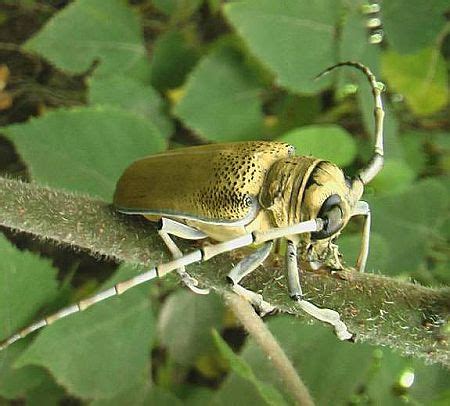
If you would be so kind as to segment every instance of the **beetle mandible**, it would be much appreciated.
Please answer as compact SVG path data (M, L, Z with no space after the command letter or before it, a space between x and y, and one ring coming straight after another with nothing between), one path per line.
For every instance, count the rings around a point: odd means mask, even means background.
M197 281L186 272L185 267L194 262L205 261L216 255L252 244L262 244L253 253L239 262L227 275L234 291L243 296L264 313L273 308L258 294L242 287L239 282L259 266L269 254L275 239L284 238L287 242L286 257L287 279L289 295L309 314L333 325L339 338L348 340L352 336L347 330L338 313L329 309L320 309L303 299L298 268L298 248L301 243L301 260L314 270L323 265L336 269L342 269L336 245L332 243L353 216L364 216L361 247L356 266L357 271L364 271L369 249L370 223L370 210L367 203L360 200L365 185L373 179L383 166L383 121L384 113L381 96L383 87L367 67L357 62L348 61L336 64L322 72L319 77L340 66L351 66L363 72L369 80L375 102L375 144L374 153L368 165L352 178L347 177L339 167L327 161L309 156L295 156L293 147L287 143L264 141L204 145L175 150L140 159L129 166L118 181L114 197L114 205L120 213L139 214L158 222L159 233L174 259L62 310L27 327L0 344L0 350L40 328L147 281L176 270L186 285L196 293L206 294L209 290L199 288ZM186 239L196 240L209 237L219 243L206 246L184 256L170 235Z

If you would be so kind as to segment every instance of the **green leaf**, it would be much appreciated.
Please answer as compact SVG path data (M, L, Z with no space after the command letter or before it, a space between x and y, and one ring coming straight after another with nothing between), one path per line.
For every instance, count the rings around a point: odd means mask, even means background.
M446 21L444 13L448 7L448 0L435 0L431 1L423 0L397 0L382 3L382 19L383 27L389 44L397 51L403 53L411 53L416 52L431 44L435 39L444 26Z
M100 104L119 107L125 110L133 112L141 117L149 119L158 129L164 138L169 138L173 130L173 125L165 113L163 101L157 92L151 86L143 84L130 77L115 75L116 76L102 77L94 76L89 82L90 87L89 92L89 98L90 104Z
M86 71L96 60L100 61L100 65L96 69L96 73L104 75L122 73L134 74L142 79L142 74L136 75L137 71L142 70L142 64L147 65L147 76L149 73L146 52L143 41L139 19L135 13L122 0L78 0L70 4L57 14L35 35L25 44L25 49L38 53L60 68L72 73L80 73Z
M442 393L448 386L450 375L448 371L436 365L430 366L426 366L419 360L414 360L403 358L387 349L378 350L379 356L378 364L367 386L367 394L373 404L391 406L407 403L428 405ZM406 374L410 374L408 378Z
M234 353L225 341L221 337L215 329L212 333L215 343L221 354L228 362L232 370L240 377L253 384L264 401L269 405L274 405L274 406L286 404L281 394L272 386L259 381L254 374L251 367L242 359Z
M94 399L111 398L135 385L149 372L149 353L153 332L153 319L148 298L146 294L147 286L142 286L91 307L84 311L58 321L42 330L34 342L16 361L16 366L39 365L49 370L56 380L71 393L83 399ZM134 270L122 266L113 278L100 289L103 290L121 280L136 274Z
M261 108L259 97L260 88L253 75L234 51L227 48L221 47L204 57L191 74L187 83L184 96L175 107L174 112L186 125L207 139L213 141L222 141L249 140L260 138L263 124Z
M383 272L392 259L392 254L388 243L385 237L375 232L371 232L370 239L370 246L369 255L366 267L366 272ZM347 235L344 229L344 233L337 241L340 251L343 255L346 264L353 267L355 266L361 247L361 237L360 233L356 234Z
M364 381L371 365L372 348L370 346L339 341L328 328L321 325L307 326L289 316L278 316L270 319L268 324L272 332L296 368L309 390L317 405L342 405L349 404L351 397ZM260 350L252 339L246 345L241 356L250 366L258 380L274 384L284 394L288 397L285 388L271 362ZM226 404L257 404L261 402L261 398L252 385L233 373L224 383L218 393L218 400Z
M347 131L340 127L335 125L313 125L294 129L277 140L287 142L295 146L297 154L302 155L310 155L330 161L339 166L347 166L353 161L356 155L357 149L356 143L351 135Z
M415 177L414 170L404 160L389 159L385 161L382 171L371 181L370 188L380 195L397 193L407 189L412 184Z
M320 72L335 62L335 26L339 18L340 12L339 4L333 0L317 0L313 2L301 2L294 0L275 1L271 0L247 0L239 2L233 2L224 6L225 15L254 54L275 73L277 83L292 91L308 93L317 93L319 89L325 88L330 81L324 80L314 82L314 77Z
M116 182L123 171L132 161L143 156L162 151L165 147L165 142L156 127L148 120L142 119L134 114L111 107L102 106L53 111L40 118L32 119L27 123L8 126L1 130L15 143L19 153L27 164L34 179L54 187L80 191L111 200Z
M432 244L439 236L437 231L445 218L439 214L447 212L447 190L438 180L428 179L417 183L402 192L379 197L367 197L371 206L373 226L373 231L382 235L389 245L392 256L392 261L386 269L386 273L393 275L404 273L409 274L415 271L425 258Z
M184 290L178 290L169 297L164 304L161 310L158 322L158 331L161 344L167 348L171 358L181 365L190 366L197 360L200 355L212 353L214 348L210 334L211 328L220 328L222 324L223 314L223 304L217 296L212 294L206 296L200 295L195 295L191 292Z
M437 49L426 48L414 54L402 55L389 50L382 55L382 69L392 90L404 96L406 102L415 114L426 116L441 110L448 102L448 82L446 65L445 61Z
M192 16L202 4L204 0L153 0L152 2L155 7L162 12L170 16L174 22L179 22L185 20Z
M151 67L151 82L154 87L161 91L181 86L185 79L188 73L196 63L198 59L198 52L189 44L185 34L178 31L170 31L159 36L155 41L152 54Z
M401 139L405 153L405 159L407 163L414 171L417 177L425 170L427 163L427 157L425 153L424 146L424 141L426 141L429 136L429 134L425 132L415 131L408 131L401 134Z
M0 234L0 251L1 255L0 270L0 340L6 339L31 322L41 307L56 297L57 288L56 275L56 269L51 266L51 262L27 251L21 252L10 243L4 236ZM39 368L33 367L14 368L13 363L26 346L27 341L15 343L5 351L0 352L0 395L7 398L15 398L24 395L27 390L38 385L45 378L45 372Z
M45 379L40 383L38 387L34 388L27 393L26 402L27 406L39 406L43 405L48 406L59 406L63 401L64 396L65 398L65 393L63 389L55 383L53 379L47 374Z

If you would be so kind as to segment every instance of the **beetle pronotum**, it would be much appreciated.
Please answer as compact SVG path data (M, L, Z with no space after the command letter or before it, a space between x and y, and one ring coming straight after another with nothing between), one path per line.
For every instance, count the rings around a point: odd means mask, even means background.
M157 277L161 277L174 270L178 272L187 286L197 293L209 292L197 287L197 281L186 274L185 267L193 263L207 260L216 255L253 244L262 245L235 266L227 275L233 289L263 311L271 309L261 296L241 286L239 282L259 266L269 254L275 239L282 238L287 239L286 262L289 295L308 313L321 320L332 324L341 340L352 337L334 310L320 309L303 299L298 268L298 249L300 242L303 249L301 257L312 270L324 265L337 269L342 268L334 241L352 216L364 216L361 250L356 265L357 270L364 271L369 249L370 213L368 204L360 200L364 186L372 180L383 166L383 120L384 114L381 97L382 87L368 68L358 62L343 62L328 68L319 77L340 66L348 65L361 70L370 82L375 102L375 149L370 163L352 179L346 177L340 168L329 162L309 156L294 156L294 148L290 145L278 142L249 142L226 144L213 144L170 151L138 160L128 167L118 182L113 202L118 211L128 214L140 214L159 222L159 232L174 259L68 307L25 328L0 344L0 349L4 349L16 341L53 322ZM194 240L209 237L219 242L183 255L169 235Z

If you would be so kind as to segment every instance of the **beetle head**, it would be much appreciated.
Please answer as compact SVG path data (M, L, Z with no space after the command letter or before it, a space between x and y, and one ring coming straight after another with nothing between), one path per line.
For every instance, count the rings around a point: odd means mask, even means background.
M302 203L302 219L322 218L324 221L324 228L320 231L312 234L312 238L316 240L321 239L330 238L338 234L343 227L347 224L352 214L354 207L362 195L363 191L363 183L358 178L352 179L344 175L341 169L335 165L329 162L323 161L317 165L310 175L306 186Z

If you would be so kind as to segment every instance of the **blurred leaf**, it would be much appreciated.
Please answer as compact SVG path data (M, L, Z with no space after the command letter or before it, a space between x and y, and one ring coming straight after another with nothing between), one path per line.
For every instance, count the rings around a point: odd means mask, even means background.
M48 406L56 406L60 405L63 400L65 393L63 389L55 383L53 379L47 374L45 379L41 382L39 386L28 391L26 399L26 406L39 406L43 405Z
M72 394L85 399L95 399L110 398L136 385L149 371L149 348L153 333L153 319L148 298L146 294L147 286L142 286L96 305L84 311L58 321L42 330L34 342L16 361L16 366L39 365L49 370L58 382ZM136 271L122 266L111 280L101 287L102 291L118 281L135 275Z
M59 12L36 34L25 43L25 49L40 54L61 69L74 73L81 73L86 71L94 61L100 61L100 65L96 70L96 74L109 75L107 74L128 73L143 80L142 65L146 66L148 75L148 64L139 20L136 14L122 0L77 0L67 6Z
M152 0L153 5L159 10L164 13L172 17L173 21L178 22L188 19L191 15L195 13L202 4L204 0Z
M334 42L335 26L339 17L340 7L334 0L317 0L313 2L300 2L296 0L286 0L282 2L267 0L247 0L224 5L224 11L226 16L253 53L276 74L276 82L294 92L316 93L330 82L326 80L314 82L314 77L321 71L335 62L335 46Z
M180 401L175 395L155 385L154 385L148 393L145 399L144 405L171 406L181 406L186 403Z
M253 75L242 62L236 53L228 48L221 47L204 57L191 74L186 85L186 93L175 107L174 112L186 125L207 139L213 141L229 141L257 139L261 137L263 121L259 96L260 88Z
M131 113L107 106L87 107L66 110L60 109L23 124L16 124L1 129L15 144L19 153L27 164L34 179L56 188L63 188L85 192L94 196L98 196L110 201L117 181L123 170L134 160L143 156L162 151L165 146L165 142L156 127L150 122Z
M162 389L155 385L150 383L148 377L142 376L142 379L138 380L137 385L123 392L112 398L97 400L88 404L91 406L121 406L127 404L127 405L138 406L155 405L162 406L167 405L174 406L181 405L181 402L174 395L167 391Z
M231 368L238 376L251 383L252 383L266 404L275 406L286 404L281 394L272 386L259 381L254 374L251 367L245 361L235 354L228 345L217 332L215 329L213 332L213 337L216 345L222 355L228 362Z
M394 194L405 190L412 184L415 177L414 170L404 160L389 159L385 161L382 171L370 182L370 188L375 190L377 194Z
M151 62L151 82L154 87L161 91L163 91L181 86L189 72L197 62L199 56L197 51L189 44L183 32L177 31L170 31L159 36L154 43Z
M7 338L32 321L40 308L51 301L57 294L56 269L52 267L51 262L27 251L20 251L11 244L4 236L0 234L0 251L1 255L0 270L0 341ZM40 384L45 377L45 372L39 368L31 366L16 369L12 366L16 358L26 346L27 340L14 344L5 351L0 352L0 396L12 399L24 395L27 390Z
M390 251L393 255L392 261L386 269L386 273L393 275L404 273L409 274L415 270L424 259L432 243L438 236L438 229L444 218L436 213L446 213L447 190L437 180L427 179L417 183L402 192L369 199L372 214L373 226L373 231L382 235L390 247Z
M368 34L366 25L367 21L367 16L362 13L361 9L361 1L346 2L346 13L341 32L340 44L339 49L341 61L359 61L364 64L362 58L368 47L374 47L374 45L369 43L368 38ZM374 67L369 66L373 71Z
M163 101L157 92L150 85L145 85L129 77L116 75L105 78L95 76L89 81L90 89L89 96L90 104L101 104L119 107L132 112L138 115L148 119L156 126L165 139L169 137L173 131L173 125L163 110L164 108Z
M366 272L379 272L383 273L389 263L390 263L392 254L388 243L384 237L378 233L372 232L370 236L370 248L368 260L366 267ZM347 265L354 267L360 251L361 243L361 234L355 234L347 235L344 230L344 234L336 241Z
M321 108L320 100L316 97L308 97L289 94L283 94L279 99L274 102L271 111L276 117L275 125L272 132L277 135L281 135L294 128L312 124L315 118L319 115Z
M368 395L373 404L391 406L408 403L428 405L442 393L448 386L450 375L448 371L436 365L430 366L426 366L419 360L413 360L401 357L385 348L380 352L382 355L379 360L379 365L372 378L368 383L367 388ZM407 382L402 382L401 377L405 381L405 373L413 373L413 381L411 386L407 387Z
M448 0L435 0L431 1L423 0L397 0L393 1L383 2L382 7L382 19L383 27L390 45L397 51L403 53L411 53L416 52L429 45L434 41L446 22L444 13L448 7Z
M303 127L293 130L279 138L278 140L289 143L295 146L297 154L302 155L310 155L330 161L339 166L345 166L350 164L355 158L357 149L356 144L354 139L347 131L340 127L335 125L310 125L312 126Z
M398 54L393 51L387 51L382 56L382 69L392 90L397 92L404 96L407 103L416 115L428 115L436 112L442 109L448 103L448 84L446 66L445 61L438 50L428 48L420 51L415 54L402 55Z
M210 332L212 328L220 328L222 323L223 315L223 305L220 299L214 294L210 294L206 296L200 295L194 295L192 292L184 290L176 290L166 301L162 307L158 321L158 331L161 344L167 348L172 359L176 362L182 365L188 366L192 365L199 356L206 353L211 353L214 349Z
M450 175L450 133L434 133L431 139L434 147L437 148L437 156L438 164L445 175Z
M351 397L364 382L372 361L372 346L339 341L328 328L321 325L307 326L289 316L277 316L269 320L270 329L296 368L309 390L317 405L345 405L349 403ZM261 403L261 399L252 386L236 374L232 374L224 383L218 393L218 400L222 404L256 404ZM247 343L241 356L250 366L259 380L272 383L285 394L284 386L268 358L262 353L257 345L252 340Z
M402 134L401 141L402 141L405 153L405 159L409 167L413 169L416 175L417 176L423 172L426 166L427 162L427 157L424 150L423 145L424 141L426 141L428 137L428 134L424 132L414 131L409 131Z

